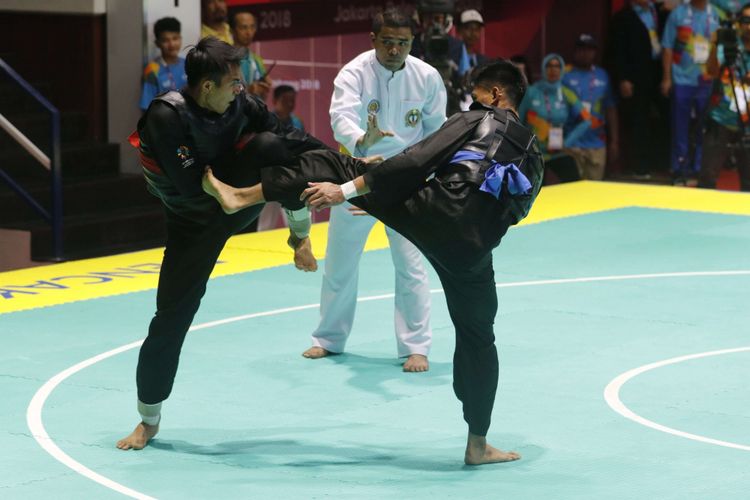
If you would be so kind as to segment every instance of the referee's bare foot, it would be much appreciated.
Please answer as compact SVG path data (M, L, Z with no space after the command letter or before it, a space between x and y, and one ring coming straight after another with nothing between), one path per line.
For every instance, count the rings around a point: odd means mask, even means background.
M468 465L477 465L515 461L520 459L521 455L514 451L506 452L495 448L486 443L486 437L474 435L469 432L465 457L465 463Z
M408 357L406 361L403 365L403 372L424 372L429 370L429 363L427 357L423 355L419 354L413 354Z
M321 347L317 346L313 346L307 350L302 353L302 356L311 359L317 359L325 357L334 354L329 351Z
M159 431L159 424L153 426L141 422L130 435L118 441L116 447L122 450L131 450L129 449L138 450L143 449L148 443Z
M215 198L221 206L223 211L228 214L236 213L243 208L241 200L239 200L236 194L236 189L226 184L219 180L214 176L210 167L206 167L202 182L202 187L205 192Z

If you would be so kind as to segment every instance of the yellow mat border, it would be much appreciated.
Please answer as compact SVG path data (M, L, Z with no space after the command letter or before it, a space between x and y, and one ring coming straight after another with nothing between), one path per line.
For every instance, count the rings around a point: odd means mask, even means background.
M163 248L99 258L68 262L0 273L0 314L147 290L156 288ZM628 207L642 207L750 216L750 194L697 189L617 183L582 181L543 188L531 214L522 225ZM230 275L290 264L293 254L285 245L287 230L286 229L239 235L229 240L211 277ZM318 258L324 258L328 223L313 225L312 238L315 253ZM371 233L365 251L388 247L384 231L380 228Z

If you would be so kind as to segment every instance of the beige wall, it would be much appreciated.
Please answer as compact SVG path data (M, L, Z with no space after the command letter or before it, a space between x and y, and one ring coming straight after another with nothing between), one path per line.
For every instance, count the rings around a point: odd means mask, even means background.
M144 25L143 10L143 2L136 0L106 0L107 18L107 77L108 141L120 144L121 173L141 173L135 152L126 139L135 128L141 113L138 106L141 88Z

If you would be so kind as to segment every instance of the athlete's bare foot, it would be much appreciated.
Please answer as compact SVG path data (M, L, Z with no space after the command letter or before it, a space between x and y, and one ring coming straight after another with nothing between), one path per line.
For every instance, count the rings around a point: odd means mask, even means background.
M248 205L245 201L239 198L237 189L222 182L214 176L210 167L207 167L202 180L202 187L205 192L215 198L221 206L223 211L228 214L232 214L237 212Z
M403 372L424 372L429 370L429 363L427 357L423 355L419 354L411 354L403 365Z
M325 357L330 355L335 354L321 347L317 346L313 346L307 350L302 353L302 356L311 359L317 359Z
M488 445L485 437L474 435L469 432L465 457L465 463L468 465L480 465L484 464L506 462L518 460L522 457L515 451L505 452Z
M116 447L122 450L127 450L131 449L138 450L143 449L148 443L159 431L159 425L152 426L141 422L130 435L118 441Z

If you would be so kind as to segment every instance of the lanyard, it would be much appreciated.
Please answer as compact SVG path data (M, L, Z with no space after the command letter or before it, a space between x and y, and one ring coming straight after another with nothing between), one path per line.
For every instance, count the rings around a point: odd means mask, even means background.
M648 9L652 19L653 27L648 26L648 25L644 18L645 16L642 17L643 9L634 5L634 9L643 22L646 26L647 30L652 30L657 31L659 25L658 20L658 16L655 8L653 4L649 3Z
M595 85L596 81L596 68L592 66L592 68L589 72L589 82L587 95L588 99L587 101L593 105L593 101Z
M551 104L548 96L547 93L543 93L544 100L547 113L547 118L550 124L554 125L552 122L552 113ZM561 89L558 89L557 93L558 97L558 101L562 101Z
M708 3L706 10L706 39L710 40L711 36L710 21L711 20L712 6ZM693 28L693 13L692 6L688 5L688 15L687 20L689 25Z
M169 64L163 59L161 59L162 66L166 71L168 75L168 88L171 90L176 90L176 82L175 80Z

